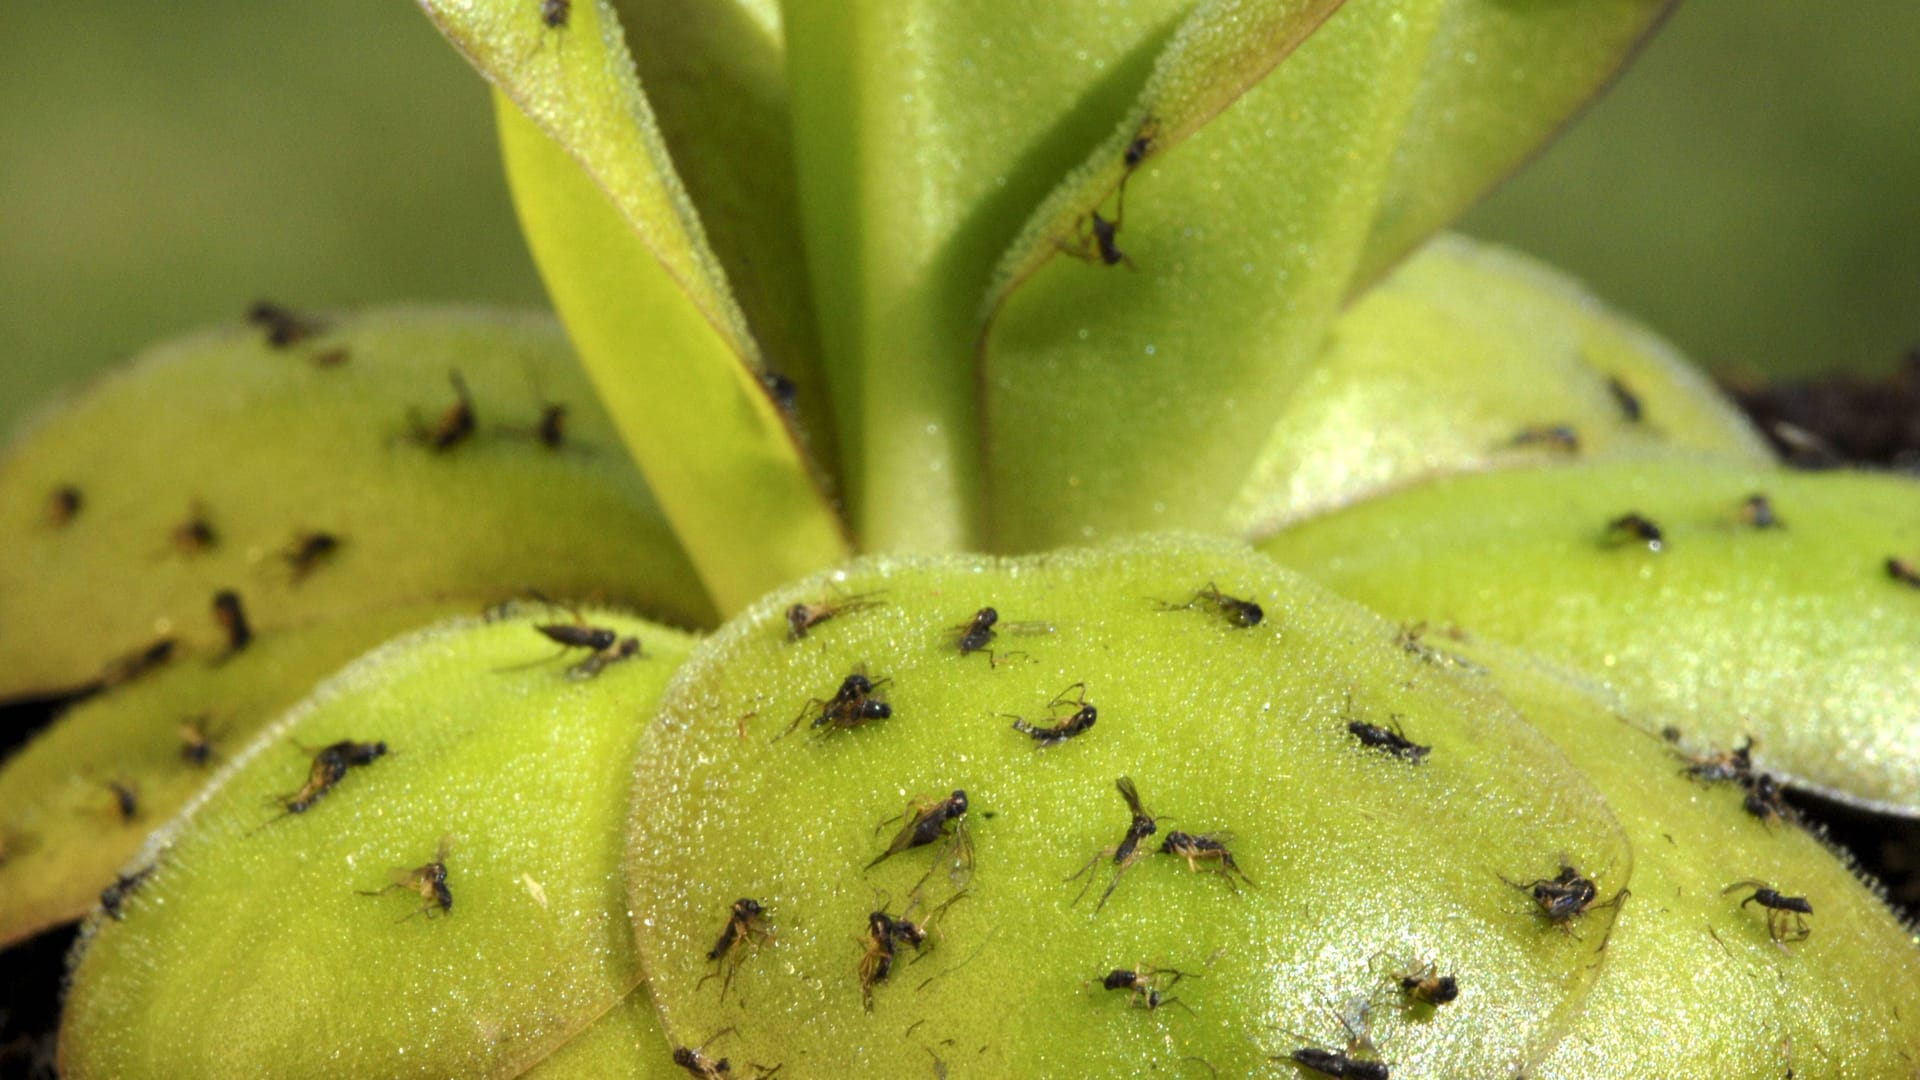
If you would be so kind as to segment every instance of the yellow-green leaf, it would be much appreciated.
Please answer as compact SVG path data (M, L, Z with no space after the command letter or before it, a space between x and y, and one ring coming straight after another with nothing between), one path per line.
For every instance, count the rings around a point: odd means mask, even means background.
M643 964L673 1045L694 1044L731 1025L724 1053L800 1075L910 1076L931 1070L994 1076L1193 1075L1256 1075L1301 1043L1345 1045L1334 1011L1370 998L1372 1039L1387 1061L1422 1060L1426 1075L1467 1075L1491 1061L1506 1073L1549 1050L1603 971L1611 906L1579 917L1579 936L1556 931L1519 883L1554 876L1563 857L1594 875L1609 896L1633 875L1633 857L1609 810L1569 763L1474 671L1428 664L1397 641L1397 628L1246 551L1206 541L1167 539L1006 562L982 557L877 559L773 595L702 645L674 682L637 761L628 882ZM964 790L969 861L950 840L888 852L912 798L945 799ZM1425 959L1447 965L1471 988L1436 1022L1401 1004L1391 974ZM926 924L924 949L901 942L888 979L869 978L870 1012L859 971L874 910ZM1107 972L1142 964L1191 973L1158 986L1186 1005L1151 1011L1100 985ZM892 714L854 726L818 722L821 700L863 671ZM1231 878L1159 850L1178 831L1222 840L1246 878ZM1110 859L1133 817L1115 782L1129 776L1158 827L1122 875ZM737 899L761 902L770 934L709 960ZM1418 762L1360 745L1347 724L1397 725L1431 752ZM1092 728L1047 747L1011 725L1065 722L1085 699L1097 712ZM864 602L790 641L787 605ZM968 655L957 646L961 625L983 604L998 609L998 637ZM1209 583L1264 608L1258 625L1242 626L1199 589Z
M1391 617L1448 625L1524 647L1583 670L1617 693L1628 715L1651 729L1675 724L1694 751L1728 750L1751 735L1757 765L1787 780L1881 810L1920 815L1920 737L1910 696L1920 672L1920 589L1889 574L1889 558L1920 564L1920 485L1903 477L1850 473L1811 474L1666 460L1518 471L1444 479L1295 526L1260 544L1263 551ZM1658 530L1660 551L1627 526L1609 527L1633 513ZM1772 527L1760 527L1754 495L1764 496Z
M1266 7L1267 40L1286 59L1186 140L1144 160L1109 207L1045 206L1005 266L981 357L993 543L1017 551L1141 528L1218 528L1271 423L1315 356L1364 242L1401 126L1443 4L1351 0L1298 48L1282 13L1299 15L1297 5ZM1154 116L1217 111L1214 95L1240 82L1206 78L1217 40L1235 35L1246 4L1199 4L1130 117L1142 131ZM1131 145L1126 135L1096 151L1095 176L1117 174ZM1114 263L1091 240L1095 212L1116 223ZM1262 73L1272 60L1256 52L1235 57ZM1045 260L1029 271L1029 250Z
M979 450L972 372L978 308L996 262L1032 208L1110 127L1151 66L1152 58L1190 0L1138 0L1124 5L1036 4L1005 0L896 0L863 4L790 0L783 6L804 227L857 532L868 548L954 551L978 544Z
M1571 279L1519 254L1449 234L1428 245L1336 319L1312 374L1290 398L1229 518L1240 535L1264 536L1288 523L1443 474L1677 452L1720 455L1735 463L1763 466L1773 463L1763 439L1671 345L1637 323L1614 313Z
M173 640L172 661L213 659L231 647L211 605L218 591L234 590L253 630L292 626L443 597L501 596L534 587L556 596L598 595L683 624L709 621L712 608L646 486L631 465L550 318L464 309L400 308L348 316L301 317L324 331L274 348L259 329L219 329L153 350L30 426L0 461L0 608L0 698L126 679L144 650ZM549 407L567 410L553 446L538 437ZM456 377L466 389L471 427L458 434ZM56 493L71 488L79 504L70 514L50 514Z
M84 915L152 830L170 819L258 729L304 697L318 681L379 642L464 607L478 610L477 600L356 613L307 627L262 632L245 651L229 659L178 663L146 679L80 703L0 767L0 832L10 852L0 863L0 945ZM112 785L120 785L132 797L133 814L124 814Z
M1681 774L1684 763L1664 741L1625 720L1582 683L1513 651L1472 642L1447 645L1489 665L1501 690L1578 765L1614 809L1635 852L1632 890L1608 943L1606 968L1570 1032L1532 1075L1545 1080L1584 1080L1597 1076L1751 1078L1903 1075L1920 1056L1920 1021L1904 1004L1920 999L1920 957L1911 934L1888 913L1879 895L1813 834L1782 823L1766 824L1741 812L1742 793L1734 784L1704 785ZM1799 918L1750 902L1758 882L1807 902L1813 913Z
M382 647L337 676L241 754L220 784L153 840L129 874L153 868L118 901L119 919L96 915L80 948L61 1035L62 1071L70 1077L245 1077L305 1074L515 1076L547 1056L626 997L639 979L619 876L627 774L641 726L691 642L678 632L597 611L584 613L588 623L639 637L643 651L587 679L573 678L528 616L490 623L456 622ZM309 782L315 751L343 740L384 743L384 754L351 769L301 813L287 813L285 800ZM449 908L429 889L393 886L436 861L443 868Z
M810 455L828 474L835 470L834 431L802 241L791 139L783 36L777 6L768 0L614 0L627 43L672 162L699 214L714 255L722 267L768 369L789 378L795 386L793 402Z
M795 430L768 390L763 359L675 170L625 46L617 15L605 0L570 4L565 22L550 26L539 5L499 0L474 4L421 0L430 17L497 90L496 107L509 177L521 222L550 295L618 428L723 611L737 608L767 588L842 557L847 544L833 508L808 466Z

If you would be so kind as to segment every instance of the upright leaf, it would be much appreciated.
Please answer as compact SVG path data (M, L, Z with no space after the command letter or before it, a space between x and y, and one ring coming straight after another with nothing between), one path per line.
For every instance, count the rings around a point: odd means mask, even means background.
M1482 0L1354 0L1261 83L1183 145L1176 145L1183 99L1169 77L1157 81L1037 215L1028 234L1007 256L981 361L992 531L996 545L1017 549L1129 528L1180 526L1216 530L1270 423L1315 358L1336 306L1427 233L1438 228L1548 135L1616 69L1664 6L1654 0L1529 4ZM1243 32L1249 18L1281 19L1283 6L1218 3L1195 9L1194 33L1214 20ZM1228 81L1175 44L1162 60L1163 73L1198 66L1197 82ZM1115 227L1104 252L1095 225Z
M1086 166L1092 182L1068 180L1070 195L1045 205L1005 263L982 356L993 544L1016 551L1139 528L1217 528L1272 419L1314 356L1356 264L1442 3L1352 0L1302 44L1326 6L1225 1L1200 5L1163 57L1141 101ZM1126 171L1132 139L1149 137L1160 118L1215 115L1211 122ZM1127 180L1110 212L1095 207L1103 178L1108 186ZM1110 253L1096 245L1099 219L1115 223ZM1253 49L1241 38L1249 23L1256 28Z
M832 507L809 469L795 434L768 389L762 358L672 163L625 46L617 17L605 0L573 3L565 22L550 26L539 5L493 0L474 4L421 0L438 25L500 92L497 107L509 176L524 230L554 302L630 449L694 557L702 579L724 610L736 607L774 585L844 555L846 540Z
M795 384L794 403L810 453L829 475L835 467L834 433L803 247L791 142L784 44L777 7L768 0L614 0L625 36L672 161L699 213L715 257L723 268L768 369Z
M1144 0L1122 5L975 0L889 0L879 3L787 1L784 16L805 230L855 523L864 545L884 549L950 550L976 545L978 448L970 372L978 304L997 259L1028 213L1136 93L1159 43L1192 0Z

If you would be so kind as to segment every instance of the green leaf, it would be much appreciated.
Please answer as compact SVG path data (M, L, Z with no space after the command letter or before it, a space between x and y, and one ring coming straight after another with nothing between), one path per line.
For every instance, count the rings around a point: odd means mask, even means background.
M1310 6L1201 4L1135 107L1040 210L1003 265L981 358L993 541L999 548L1024 549L1132 529L1186 527L1218 531L1275 418L1317 357L1339 304L1382 270L1380 250L1397 254L1451 214L1548 132L1592 89L1589 73L1610 70L1623 59L1617 38L1644 30L1649 3L1513 5L1474 0L1353 0L1260 82L1181 144L1161 138L1162 116L1211 115L1188 104L1195 87L1230 92L1238 86L1205 50L1180 48L1213 32L1240 43L1247 20L1311 19ZM1550 59L1577 53L1575 91L1522 95L1456 68L1493 60L1501 77L1546 81L1544 70L1514 56L1536 48ZM1492 118L1486 137L1434 137L1452 127L1454 110ZM1095 215L1116 223L1111 266L1095 235ZM1130 170L1128 149L1144 140L1146 159Z
M1311 376L1288 401L1228 519L1239 535L1263 536L1297 520L1448 473L1666 454L1718 455L1736 464L1765 467L1774 460L1763 439L1670 345L1643 326L1610 311L1573 280L1522 255L1449 234L1435 240L1339 316Z
M1095 209L1079 194L1043 209L1006 263L982 357L993 540L996 547L1021 550L1141 528L1221 528L1224 512L1279 410L1315 355L1356 263L1442 3L1393 4L1353 0L1260 82L1185 141L1147 159L1126 183L1127 202L1103 216L1122 222L1115 243L1131 266L1062 256L1080 246ZM1151 116L1187 114L1185 94L1199 93L1206 110L1219 108L1212 95L1237 83L1206 80L1213 39L1234 34L1239 4L1202 4L1168 52L1126 128L1140 131ZM1097 151L1092 176L1118 178L1130 135ZM1274 50L1292 46L1285 21L1270 13Z
M127 678L126 661L159 642L174 640L173 661L221 656L229 642L210 605L218 590L235 590L253 630L264 631L442 598L470 598L475 606L532 587L556 596L595 594L674 621L698 625L714 617L687 560L549 318L463 309L403 308L319 319L325 332L275 349L256 330L220 329L155 349L26 430L0 463L0 609L0 698ZM453 374L468 388L472 433L437 450L430 443L458 401ZM567 408L558 444L548 447L536 435L547 406ZM63 519L49 516L49 498L70 486L79 507ZM336 546L305 560L294 558L304 541L323 532Z
M954 550L978 545L979 456L972 376L978 305L999 257L1033 206L1074 166L1138 89L1155 52L1190 0L1144 0L1096 9L1081 3L1028 4L1009 0L899 0L862 4L789 1L784 10L803 221L857 533L868 548Z
M1388 1060L1422 1062L1415 1075L1465 1075L1533 1060L1551 1048L1605 968L1610 907L1582 916L1579 936L1554 931L1526 893L1499 880L1552 876L1564 855L1611 892L1631 879L1634 859L1609 809L1569 763L1476 673L1425 663L1400 645L1395 627L1238 547L1165 537L1120 548L1005 561L982 557L875 559L773 595L702 644L674 682L637 760L628 876L635 933L670 1042L691 1045L730 1025L729 1056L821 1075L912 1076L931 1068L995 1076L1192 1075L1197 1057L1225 1076L1255 1076L1300 1042L1345 1043L1329 1008L1374 997L1372 1037ZM967 793L970 875L948 842L906 849L877 864L912 797ZM923 958L906 944L865 1010L858 967L872 910L930 921ZM1401 1006L1389 973L1420 958L1446 963L1470 987L1437 1023ZM1106 972L1143 963L1193 973L1170 991L1193 1011L1136 1009L1098 984ZM892 714L847 731L808 723L850 672L865 671ZM1221 835L1249 882L1223 880L1157 851L1174 830ZM1141 860L1116 879L1111 849L1128 829L1130 811L1114 788L1127 775L1160 823ZM708 959L738 897L765 905L771 939L740 944L737 968ZM1345 725L1395 718L1432 753L1419 765L1360 746ZM1010 713L1042 725L1069 717L1081 692L1098 714L1086 732L1046 748L1010 726ZM1265 607L1259 625L1238 627L1206 598L1176 611L1207 581ZM983 603L1002 615L998 638L969 656L956 647L958 628ZM869 601L789 641L788 604Z
M150 678L82 702L0 766L0 824L10 854L0 863L0 947L85 914L153 828L167 821L204 787L223 761L250 741L259 729L305 696L318 681L379 642L470 605L446 603L361 613L305 627L263 632L246 650L222 662L176 664ZM110 784L122 785L135 798L133 815L123 815ZM195 760L188 739L195 733L205 740L205 754Z
M798 437L766 387L764 362L675 170L618 30L618 18L604 0L574 3L565 26L547 26L537 5L499 1L475 4L422 0L431 18L497 88L496 108L508 173L521 223L556 308L614 420L720 607L731 611L781 581L836 561L847 551L843 530L817 478L810 473Z
M1890 475L1808 474L1676 461L1643 461L1447 478L1298 525L1260 544L1261 550L1391 617L1448 625L1522 646L1582 670L1617 695L1624 711L1650 730L1674 724L1694 751L1727 750L1750 734L1757 765L1794 783L1882 811L1920 816L1920 744L1909 699L1920 668L1911 644L1920 639L1920 590L1888 575L1888 558L1920 561L1920 484ZM1607 526L1631 512L1644 516L1662 533L1661 551ZM1751 494L1764 494L1780 526L1760 529L1742 517Z
M528 618L450 623L381 648L336 677L240 755L221 783L151 841L138 866L154 868L120 903L120 920L96 916L80 946L61 1035L63 1073L75 1077L295 1075L316 1070L354 1076L391 1074L399 1064L430 1075L518 1075L626 998L640 977L625 919L619 868L626 776L641 730L633 718L650 710L691 644L683 634L600 612L588 612L588 623L639 636L643 652L588 679L573 679ZM285 814L274 805L308 781L314 750L340 741L385 742L386 754L352 769L301 814ZM384 889L406 871L438 861L452 905L440 910L429 890Z
M777 7L768 0L613 0L626 40L664 141L768 368L792 379L797 389L794 401L809 454L829 475L835 471L834 434L800 230L782 37Z
M683 1080L688 1075L672 1062L673 1048L666 1042L652 998L643 984L567 1043L522 1075L529 1080ZM716 1054L724 1044L716 1043Z
M1886 912L1879 896L1815 834L1779 824L1770 826L1739 812L1743 793L1732 783L1708 789L1684 775L1672 747L1626 722L1583 682L1509 650L1484 643L1450 642L1445 646L1489 665L1500 688L1600 788L1629 837L1634 855L1632 889L1608 942L1606 967L1570 1031L1533 1075L1545 1080L1580 1080L1604 1076L1669 1077L1897 1076L1920 1054L1920 1025L1903 1004L1920 998L1920 974L1911 933ZM1755 889L1727 887L1751 878L1812 906L1805 940L1775 943L1762 906L1744 903Z
M1509 0L1455 0L1443 16L1390 169L1375 222L1355 278L1361 286L1371 282L1434 231L1445 226L1524 161L1605 88L1676 4L1677 0L1584 0L1555 3L1514 3Z

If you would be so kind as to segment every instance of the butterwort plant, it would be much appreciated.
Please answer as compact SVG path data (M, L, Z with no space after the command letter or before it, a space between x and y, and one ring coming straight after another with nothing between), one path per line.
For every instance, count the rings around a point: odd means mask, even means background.
M263 302L242 323L158 348L24 428L0 464L0 695L77 701L0 772L0 938L81 919L58 1048L72 1077L319 1075L768 1076L1884 1077L1920 1064L1920 965L1911 931L1782 796L1797 787L1894 816L1920 813L1920 746L1911 699L1920 610L1920 490L1891 475L1787 472L1744 419L1660 339L1536 262L1439 231L1598 93L1666 11L1657 0L1056 0L790 0L421 0L425 13L489 85L513 199L557 316L438 307L314 313Z

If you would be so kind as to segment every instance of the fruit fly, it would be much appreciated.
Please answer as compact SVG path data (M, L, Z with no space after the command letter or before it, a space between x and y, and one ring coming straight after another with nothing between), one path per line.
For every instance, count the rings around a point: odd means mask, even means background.
M1580 438L1575 428L1566 424L1549 424L1524 427L1509 440L1510 447L1544 447L1566 453L1577 453L1580 448Z
M292 583L299 584L324 561L336 554L342 542L339 537L324 531L299 531L281 554L290 569Z
M1755 493L1746 497L1740 505L1739 519L1751 527L1760 530L1779 528L1784 528L1785 524L1777 515L1768 497L1762 493Z
M125 902L151 875L158 864L150 864L130 874L117 874L114 882L102 890L99 898L102 909L110 917L117 921L123 919L123 907Z
M884 605L884 601L871 599L879 593L863 593L846 596L832 597L824 595L818 603L795 603L786 610L787 640L796 642L806 637L813 628L838 616L857 612Z
M693 1076L702 1080L719 1080L733 1075L732 1065L727 1058L714 1058L706 1053L706 1048L723 1035L734 1030L730 1027L717 1032L698 1047L676 1047L672 1054L672 1061ZM782 1067L778 1065L771 1067L749 1063L755 1074L756 1080L765 1080L779 1072Z
M1396 974L1395 979L1403 995L1410 1001L1436 1006L1449 1003L1457 999L1459 991L1455 976L1438 974L1435 965L1429 961L1414 970Z
M1152 152L1159 133L1159 121L1150 115L1143 119L1135 135L1129 142L1123 156L1123 166L1129 174L1138 168Z
M253 634L240 597L236 591L229 589L216 593L212 602L213 617L226 635L229 654L240 652L251 642Z
M1751 888L1753 893L1740 902L1742 908L1751 903L1758 903L1766 910L1769 935L1774 942L1803 940L1811 934L1804 917L1814 913L1810 903L1805 897L1785 896L1764 882L1748 879L1728 885L1723 891L1723 896L1741 888ZM1793 924L1792 931L1788 930L1789 916Z
M746 943L750 942L757 946L769 944L775 936L768 925L764 906L752 898L739 898L730 906L728 919L713 947L707 953L707 959L715 963L715 969L696 984L696 989L715 976L724 975L721 996L724 1000L736 970L744 960Z
M180 555L189 557L203 553L218 545L218 534L210 523L205 508L196 503L191 508L187 519L173 527L169 534L170 543Z
M415 440L437 452L444 452L452 449L468 439L475 432L476 420L470 392L458 370L449 373L450 381L456 395L456 400L431 427L423 425L416 415L413 420L414 436Z
M1416 765L1421 763L1431 751L1431 747L1414 743L1405 736L1398 717L1389 718L1389 726L1384 727L1356 719L1346 723L1347 730L1365 747L1379 750L1391 756L1400 758Z
M174 638L166 637L157 640L150 645L109 661L104 667L98 683L103 688L110 688L133 681L169 661L175 652L177 643Z
M1772 775L1765 773L1752 774L1742 806L1749 814L1758 819L1765 825L1776 819L1791 820L1792 812L1783 798L1777 781Z
M1885 569L1889 577L1896 581L1911 587L1920 588L1920 570L1915 567L1913 563L1895 556L1889 556L1885 561Z
M549 29L564 29L568 24L571 12L571 0L541 0L540 9L542 23Z
M1156 601L1164 611L1188 610L1205 601L1234 628L1251 628L1259 625L1264 619L1264 611L1257 603L1223 594L1213 582L1209 581L1184 603L1174 604L1163 601Z
M1116 780L1116 788L1129 807L1132 817L1126 832L1120 843L1099 853L1068 881L1089 874L1089 881L1072 903L1077 904L1091 885L1091 871L1104 859L1110 859L1115 868L1111 882L1096 906L1096 912L1102 908L1115 889L1124 872L1149 852L1140 845L1157 831L1157 819L1143 805L1131 777L1123 776Z
M214 753L212 744L216 734L208 728L209 717L204 714L181 723L179 733L181 743L179 752L182 760L197 767L204 767Z
M610 666L642 655L641 641L635 636L628 636L619 640L616 644L596 652L568 668L567 675L574 680L586 680L594 678Z
M1086 686L1084 682L1074 684L1054 697L1046 706L1050 710L1067 707L1074 709L1070 716L1046 725L1033 724L1020 717L1002 713L1013 720L1012 728L1031 737L1039 747L1052 746L1085 733L1096 723L1097 708L1086 700Z
M967 894L958 892L930 912L927 919L917 923L911 919L912 904L899 917L891 916L883 907L868 914L866 935L859 940L865 950L857 966L864 1006L870 1012L873 1007L873 988L888 979L892 973L900 945L909 945L917 952L924 948L933 922L949 907Z
M988 651L991 665L997 666L1001 659L989 648L1000 631L1021 634L1043 634L1053 632L1051 624L1036 622L1002 622L997 609L989 606L980 609L966 622L949 629L960 632L955 643L962 656L984 650ZM1007 656L1020 655L1010 652Z
M265 300L254 303L247 313L247 321L264 330L268 344L275 349L285 348L322 332L324 328L318 321L299 314L281 305Z
M79 513L84 505L84 495L78 487L71 485L58 486L49 496L46 505L46 520L52 528L61 528L69 524Z
M323 748L314 754L306 783L296 793L275 799L283 806L283 812L264 824L270 824L288 815L304 813L332 790L346 775L351 768L368 765L388 752L385 742L360 743L349 740L341 740Z
M1306 1047L1295 1050L1285 1057L1271 1060L1289 1062L1319 1074L1344 1080L1390 1080L1390 1069L1386 1063L1355 1058L1341 1052Z
M1751 781L1752 773L1751 749L1753 744L1751 738L1743 738L1740 744L1729 751L1717 751L1702 755L1681 755L1689 763L1681 770L1684 774L1706 783L1712 783L1732 780L1745 785Z
M1663 531L1655 522L1637 512L1630 512L1607 523L1603 536L1608 544L1617 545L1638 542L1644 543L1649 550L1656 553L1662 551L1665 543Z
M955 864L955 884L963 885L973 866L973 847L966 830L965 818L970 807L965 790L955 789L944 799L917 797L911 801L903 814L881 823L882 827L894 820L906 819L904 824L885 850L865 866L870 870L895 855L907 850L932 844L944 838L950 842Z
M1164 1005L1181 1004L1177 999L1163 994L1162 986L1171 987L1188 975L1176 970L1142 966L1134 969L1113 969L1102 978L1102 986L1109 991L1129 991L1129 1005L1153 1011Z
M1081 219L1072 243L1060 243L1061 250L1072 257L1109 266L1123 263L1134 269L1131 259L1117 247L1117 235L1123 223L1125 181L1120 185L1115 215L1110 221L1096 210L1089 211L1086 218Z
M1508 884L1528 892L1541 908L1550 923L1570 932L1570 920L1596 907L1616 906L1629 892L1624 888L1608 901L1596 904L1597 888L1594 882L1584 877L1570 864L1563 862L1556 877L1552 879L1539 879L1523 884L1501 879Z
M1625 421L1631 424L1641 423L1644 417L1644 406L1638 395L1618 376L1608 376L1607 387Z
M1254 884L1238 865L1226 846L1227 834L1191 834L1175 829L1166 835L1159 849L1160 853L1184 859L1192 872L1200 872L1202 862L1210 863L1209 871L1219 874L1236 893L1239 887L1232 882L1235 874L1250 887Z
M453 837L445 836L440 841L434 860L415 868L401 868L393 870L391 883L379 890L361 890L359 894L367 896L380 896L395 889L402 889L416 893L425 901L421 907L399 921L403 922L423 913L431 918L435 910L449 915L454 902L447 880L448 874L447 861L453 846Z
M559 450L565 445L566 435L565 427L570 408L565 403L548 403L543 405L539 420L534 430L534 436L540 444L551 450Z
M761 384L778 409L789 416L793 414L797 405L798 387L790 377L774 369L766 369L759 374Z
M891 718L892 710L888 703L873 699L872 694L890 679L871 680L864 674L856 672L846 676L832 698L824 700L813 697L801 710L787 730L772 741L778 741L793 732L811 715L813 719L810 725L822 735L837 729L848 730L862 726L870 721Z
M117 815L123 824L130 824L140 817L140 807L137 789L129 783L117 781L108 781L107 786L113 796Z

